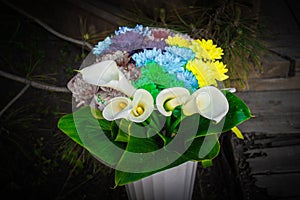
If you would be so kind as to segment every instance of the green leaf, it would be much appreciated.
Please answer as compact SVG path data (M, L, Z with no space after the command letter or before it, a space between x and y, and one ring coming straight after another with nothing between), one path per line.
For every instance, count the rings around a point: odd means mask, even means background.
M109 166L113 166L117 164L119 160L123 153L125 147L123 143L115 142L111 136L111 134L109 130L111 126L109 121L103 120L98 120L92 115L90 107L86 106L79 109L71 114L66 115L61 118L58 123L58 128L76 142L87 150L96 157L99 158Z
M194 126L188 126L198 121L199 121L199 115L183 119L182 121L182 126L179 127L178 132L175 138L169 139L161 134L159 134L161 138L158 141L156 137L148 138L134 138L130 137L127 148L118 164L123 170L119 168L115 172L115 184L120 186L136 181L156 173L179 165L190 160L197 161L212 159L216 157L220 150L220 145L216 134L205 137L194 138L195 133L198 129ZM132 155L128 152L144 152ZM163 143L158 145L162 137ZM132 172L132 169L136 169L136 173ZM147 155L143 156L143 153L148 153ZM145 171L142 173L137 173L137 172ZM172 160L169 164L168 160ZM127 169L123 166L129 167Z
M127 122L130 122L124 119L122 119L118 125L119 127L117 133L117 137L116 135L115 141L121 142L125 142L127 143L129 139L128 130L129 132L128 128L129 130L130 123Z
M77 143L82 146L84 146L84 145L81 140L78 134L76 127L74 125L75 123L73 119L73 114L67 114L60 118L60 120L58 122L58 128L72 139Z
M211 135L209 136L196 138L185 153L181 155L178 154L178 159L168 165L156 170L150 171L143 173L136 173L128 172L117 170L115 172L115 182L116 186L121 186L141 179L154 174L158 172L166 170L177 166L188 161L203 161L207 164L213 164L206 161L214 159L219 153L220 149L220 144L218 140L217 135ZM161 156L153 154L153 163L160 162L160 159L166 159L166 157L162 158ZM132 168L140 164L140 163L129 162L125 164L127 164ZM149 165L150 161L145 162L144 160L139 161L144 163L143 167ZM168 151L165 148L164 151L168 153L173 153ZM138 156L136 159L138 160Z

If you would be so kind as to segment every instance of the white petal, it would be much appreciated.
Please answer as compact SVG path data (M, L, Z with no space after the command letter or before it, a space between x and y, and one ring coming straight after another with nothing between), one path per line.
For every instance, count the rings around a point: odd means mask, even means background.
M182 107L183 111L184 114L188 116L197 113L209 119L213 120L217 123L221 121L222 119L227 113L229 109L229 105L227 100L225 96L220 90L215 87L211 86L208 86L201 88L195 92L192 96L194 97Z
M119 76L119 71L116 62L112 60L106 60L108 61L104 61L96 63L90 66L86 67L79 71L82 75L84 80L88 83L95 85L102 86L100 85L105 84L108 82L112 80L118 80Z
M190 95L189 91L185 88L179 87L174 87L172 88L168 88L161 91L158 95L156 99L156 105L159 112L165 116L170 116L172 113L172 111L167 111L164 106L166 102L166 101L170 100L174 101L172 103L174 108L179 105L181 105L185 103L190 96Z
M154 108L154 101L152 95L146 90L142 89L138 89L135 93L131 104L132 106L132 110L128 117L129 120L135 122L142 122L146 120L151 114ZM137 117L134 113L137 108L137 107L141 107L143 109L143 113Z
M135 89L130 82L129 82L121 71L119 71L119 75L118 80L112 80L106 83L101 85L102 86L104 86L112 88L122 92L127 95L127 96L132 97L136 91L136 87Z
M131 101L129 98L123 97L116 97L112 99L108 102L108 103L103 110L102 114L105 119L111 121L122 118L127 118L130 112L131 112L132 106L130 106Z
M125 77L123 73L119 70L117 65L115 61L111 60L106 60L108 61L104 61L97 63L96 63L79 71L82 75L84 80L89 83L95 85L109 87L117 90L122 92L128 96L133 96L133 95L136 90L132 85Z

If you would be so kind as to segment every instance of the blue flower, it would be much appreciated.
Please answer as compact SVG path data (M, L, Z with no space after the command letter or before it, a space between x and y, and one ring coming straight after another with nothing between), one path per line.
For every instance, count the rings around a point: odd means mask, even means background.
M169 47L165 47L165 49L166 51L171 53L181 58L181 59L186 61L194 59L195 55L193 51L190 49L184 47L170 46Z
M143 35L144 36L150 36L151 32L148 27L144 27L141 25L136 25L136 27L134 28L130 28L126 26L120 27L118 28L120 29L115 31L115 35L124 34L124 33L132 31L132 32L136 32Z
M139 53L133 54L132 58L136 63L136 67L140 67L145 66L147 62L155 61L155 58L162 54L162 52L159 48L159 50L156 50L156 48L151 49L153 50L144 50L144 51Z
M189 89L193 92L197 90L199 86L198 83L198 82L193 73L189 71L185 70L182 72L176 73L176 75L177 79L182 81L184 82L185 88Z
M176 72L180 72L184 70L183 67L186 63L187 62L183 60L179 57L169 52L164 52L163 54L159 54L159 55L155 57L154 61L158 63L159 65L163 66L166 71L171 74L175 73Z
M106 37L105 40L104 40L100 42L99 41L97 45L95 45L95 46L92 51L93 51L94 56L95 55L99 55L104 51L107 49L108 49L112 42L111 41L110 37Z

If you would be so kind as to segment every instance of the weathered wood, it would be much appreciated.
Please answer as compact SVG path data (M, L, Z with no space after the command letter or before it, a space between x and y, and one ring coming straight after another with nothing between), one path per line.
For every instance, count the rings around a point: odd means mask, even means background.
M255 117L244 123L239 126L242 132L247 133L254 133L277 134L300 133L300 106L299 102L300 98L300 90L284 90L282 91L272 91L250 92L246 92L238 93L236 94L245 101L249 107L252 113Z
M258 133L279 134L283 133L287 134L294 133L299 133L300 131L300 112L298 113L283 113L273 114L271 113L267 115L258 115L257 113L256 117L251 119L245 123L244 123L239 126L240 130L244 133Z
M288 47L271 47L270 49L273 51L285 56L288 56L291 60L295 62L295 66L297 71L299 71L300 69L300 45L298 46L292 45Z
M262 72L258 73L251 73L249 78L275 78L284 77L284 78L288 77L288 75L290 68L290 61L279 56L271 52L263 56L262 61Z
M262 188L266 188L267 192L273 199L278 198L288 199L292 198L296 199L300 199L300 189L299 191L300 185L300 181L299 183L300 177L300 173L293 173L289 174L276 174L267 176L265 175L257 175L253 177L257 180L256 183L257 186Z
M246 91L267 91L286 90L291 90L300 89L300 74L296 72L296 76L292 77L284 78L255 78L249 79L249 87L250 89Z
M299 102L300 98L300 90L284 90L280 91L268 91L246 92L240 92L235 94L238 96L246 102L252 112L255 114L268 112L273 114L273 115L277 114L279 118L282 113L291 112L295 112L300 111L300 106Z
M278 147L259 149L255 149L249 150L245 152L245 156L248 157L247 161L251 170L251 174L256 175L264 175L277 174L296 173L300 173L300 168L299 170L300 162L300 143L299 145L291 146Z

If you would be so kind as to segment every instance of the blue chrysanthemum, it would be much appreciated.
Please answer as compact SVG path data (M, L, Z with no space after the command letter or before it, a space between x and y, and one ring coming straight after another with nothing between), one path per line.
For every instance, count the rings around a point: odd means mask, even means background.
M120 29L115 31L115 35L123 34L130 31L135 32L136 32L143 35L144 36L148 35L148 37L151 33L151 30L150 32L149 27L144 27L141 25L136 25L136 27L134 28L130 28L126 26L120 27L118 28Z
M160 54L156 57L155 57L154 61L158 63L159 65L163 66L165 70L169 73L174 74L172 73L180 72L184 70L183 67L186 63L186 61L181 59L180 57L176 56L176 55L169 52L165 52L161 54Z
M106 37L105 40L104 40L100 42L99 41L97 45L95 45L95 46L92 51L93 51L94 56L95 55L99 55L104 51L107 49L108 49L112 42L111 41L110 37Z
M170 46L169 47L165 47L165 49L166 51L171 53L181 58L181 59L186 61L194 59L195 55L193 51L190 49L184 47Z
M182 72L176 73L176 75L177 79L183 81L186 88L188 88L188 89L192 90L192 92L196 91L198 88L199 87L198 82L193 73L189 71L185 70Z
M144 51L139 53L133 54L132 58L136 63L136 67L140 67L145 66L147 62L155 61L155 58L162 54L162 51L159 49L154 48L150 50L144 50Z

